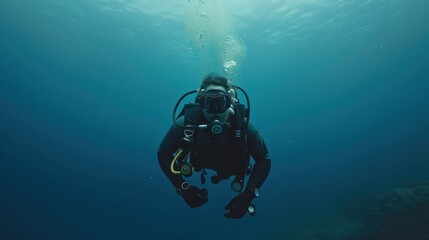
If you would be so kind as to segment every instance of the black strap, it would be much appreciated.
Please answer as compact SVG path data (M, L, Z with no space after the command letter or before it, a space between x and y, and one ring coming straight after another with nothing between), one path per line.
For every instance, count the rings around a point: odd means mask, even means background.
M207 175L207 173L205 169L205 168L202 169L201 178L201 183L204 184L206 183L206 179L205 175Z

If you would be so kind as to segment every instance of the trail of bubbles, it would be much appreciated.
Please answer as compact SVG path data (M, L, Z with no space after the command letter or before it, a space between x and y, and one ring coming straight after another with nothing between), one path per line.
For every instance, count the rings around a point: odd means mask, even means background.
M234 82L239 81L239 74L246 55L246 47L235 34L230 6L226 0L188 0L185 17L185 23L189 34L193 42L194 46L192 50L197 62L201 77L211 72L221 73Z

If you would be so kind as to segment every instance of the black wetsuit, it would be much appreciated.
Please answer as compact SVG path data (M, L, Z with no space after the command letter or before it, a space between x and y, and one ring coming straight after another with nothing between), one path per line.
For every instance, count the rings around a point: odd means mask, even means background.
M233 138L233 134L231 134L231 129L219 135L210 134L208 129L199 129L194 139L195 144L191 151L191 162L194 164L197 171L205 168L214 170L228 177L242 170L241 168L243 165L237 154L239 150L234 148L231 138ZM260 188L269 173L271 165L271 160L266 146L262 138L259 133L251 123L249 123L247 138L247 150L250 155L255 161L246 188L252 190L256 188ZM176 189L180 188L181 184L185 181L180 174L174 174L171 170L171 164L174 157L173 154L177 152L181 140L184 136L184 129L173 125L170 128L159 147L158 154L159 163L163 171ZM180 125L183 125L183 116L177 120Z

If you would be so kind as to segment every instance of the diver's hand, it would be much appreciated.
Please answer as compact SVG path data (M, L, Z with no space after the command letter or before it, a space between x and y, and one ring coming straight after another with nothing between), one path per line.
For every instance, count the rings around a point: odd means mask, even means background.
M207 189L203 188L204 189L200 189L196 187L191 186L187 189L182 191L182 196L186 203L192 208L200 207L208 201L208 193Z
M227 218L239 218L243 217L246 213L247 212L252 200L253 200L254 196L251 192L246 190L247 191L245 191L234 198L231 201L225 208L225 209L230 211L223 215Z

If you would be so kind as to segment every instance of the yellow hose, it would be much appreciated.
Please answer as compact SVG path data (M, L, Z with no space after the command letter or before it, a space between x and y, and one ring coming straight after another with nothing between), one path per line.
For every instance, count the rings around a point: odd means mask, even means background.
M171 169L172 173L177 174L181 174L181 172L180 171L176 171L174 168L174 164L178 158L182 153L183 151L180 149L179 149L176 155L171 163Z

